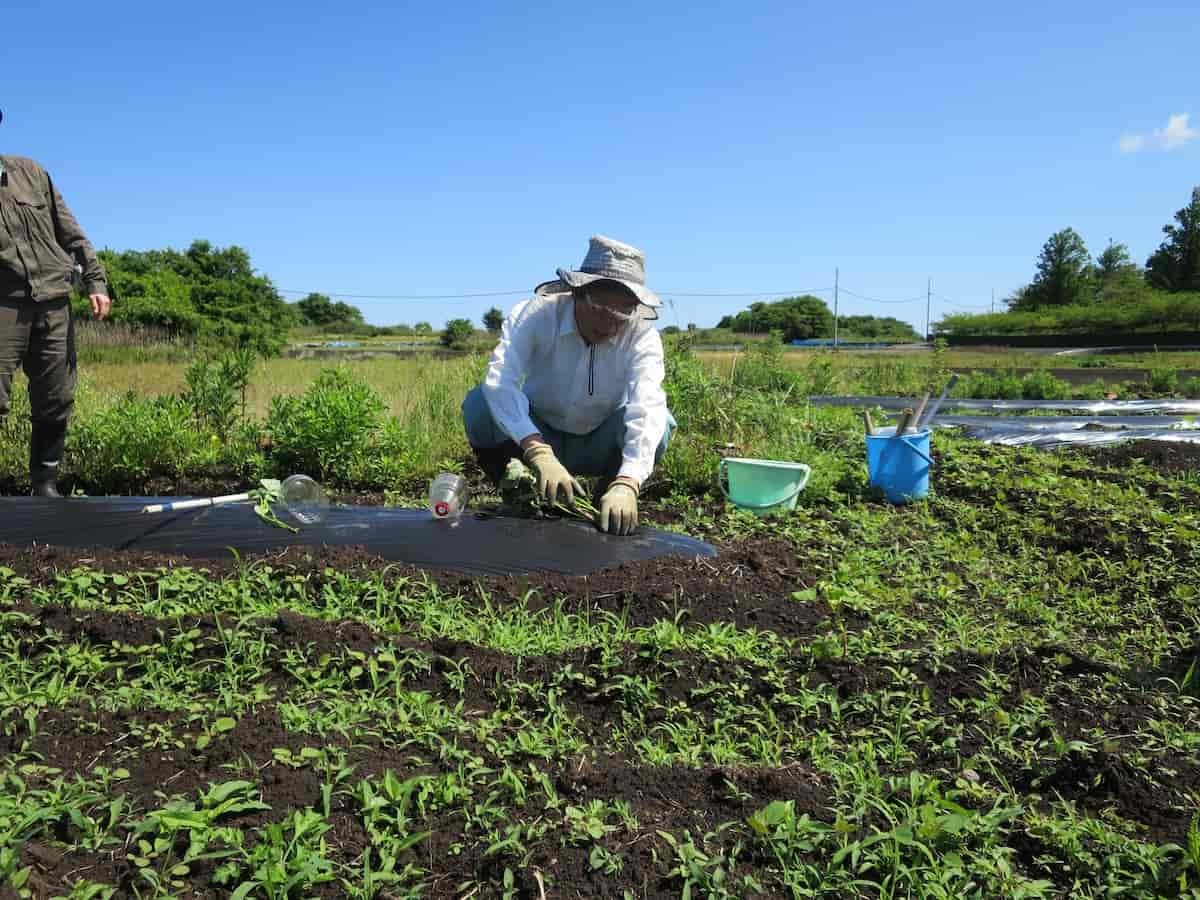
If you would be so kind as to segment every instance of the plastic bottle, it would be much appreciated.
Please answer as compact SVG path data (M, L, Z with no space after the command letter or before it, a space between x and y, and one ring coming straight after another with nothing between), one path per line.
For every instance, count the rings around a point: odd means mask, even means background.
M429 493L429 509L435 518L457 518L465 509L470 499L470 493L465 477L451 473L440 473L431 483Z

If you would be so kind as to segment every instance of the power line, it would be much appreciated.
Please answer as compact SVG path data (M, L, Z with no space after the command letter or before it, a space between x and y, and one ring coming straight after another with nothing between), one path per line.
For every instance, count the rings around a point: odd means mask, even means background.
M934 291L934 295L948 305L954 308L969 311L990 309L990 304L970 304L960 302Z
M907 304L917 302L926 298L922 296L899 299L879 298L859 293L840 285L836 288L825 287L771 291L708 292L661 290L655 292L665 298L760 298L798 296L808 294L833 294L836 290L863 301L885 304ZM377 300L417 302L435 300L466 300L488 298L532 295L532 289L486 291L442 294L362 294L337 291L318 291L276 288L282 294L306 296L313 293L322 293L332 298L359 300ZM969 309L974 307L963 306L950 298L937 292L932 293L940 299L953 306Z
M320 293L336 298L371 300L397 300L408 301L472 299L492 297L532 295L532 290L494 291L453 294L406 294L402 295L366 294L357 294L338 291L312 291L277 288L278 293L306 296L313 293ZM765 297L786 296L832 292L833 288L813 288L781 291L765 291L721 293L656 290L657 295L665 297L722 298Z
M860 294L841 286L840 291L860 299L872 302L888 304L902 304L915 302L925 298L923 296L919 296L906 299L882 299Z
M413 301L434 300L469 299L492 297L524 295L532 292L527 290L505 291L494 291L471 293L437 295L433 294L409 295L368 295L329 291L323 291L319 292L277 288L278 293L308 295L314 293L323 293L331 297L338 297L350 299L389 300L409 300Z
M782 291L733 292L729 293L707 293L657 290L656 293L662 296L713 298L769 297L774 296L790 296L806 294L825 293L833 292L833 288L824 287L822 288L797 289Z

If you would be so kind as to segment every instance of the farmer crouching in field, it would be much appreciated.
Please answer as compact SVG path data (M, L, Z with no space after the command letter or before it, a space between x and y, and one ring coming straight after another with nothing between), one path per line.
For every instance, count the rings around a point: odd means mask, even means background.
M483 384L469 392L462 405L467 436L483 471L498 484L510 459L521 456L536 476L538 493L550 501L573 502L575 492L582 492L575 475L602 476L607 487L599 501L599 528L612 534L629 534L638 524L638 492L667 446L676 425L665 404L663 344L652 322L662 301L645 285L644 256L637 248L596 235L579 270L557 269L558 279L537 286L533 298L519 303L505 320Z
M111 308L104 270L93 249L44 168L28 158L0 155L0 421L8 414L14 372L22 365L28 378L32 426L30 465L33 494L44 497L60 497L55 480L63 451L76 385L76 360L70 298L78 263L94 314L102 320Z

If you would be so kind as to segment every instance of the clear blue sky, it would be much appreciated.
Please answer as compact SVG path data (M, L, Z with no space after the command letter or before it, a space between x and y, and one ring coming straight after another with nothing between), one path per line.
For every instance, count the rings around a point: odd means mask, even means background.
M651 287L667 292L772 292L831 287L838 266L843 287L870 298L920 300L885 306L842 293L842 312L895 315L924 326L926 277L933 276L935 320L952 306L982 307L1030 279L1040 245L1055 230L1071 224L1097 253L1113 237L1143 263L1200 175L1200 62L1195 3L1121 2L858 4L745 3L467 4L210 2L136 2L9 4L5 11L0 152L36 157L48 167L96 245L113 249L183 247L196 238L243 246L279 288L334 294L448 294L525 289L582 260L589 234L604 233L645 249ZM352 300L377 324L478 316L493 303L507 309L517 297L450 301ZM709 325L755 298L678 297L664 323Z

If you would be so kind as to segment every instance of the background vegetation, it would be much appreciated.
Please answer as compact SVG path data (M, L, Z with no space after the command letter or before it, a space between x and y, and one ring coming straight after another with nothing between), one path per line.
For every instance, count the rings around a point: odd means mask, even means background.
M1190 202L1175 213L1174 222L1163 227L1164 240L1142 268L1133 263L1125 244L1112 243L1093 260L1081 237L1070 227L1053 234L1042 247L1033 280L1006 300L1008 312L976 315L962 314L948 315L937 324L937 332L953 335L1085 334L1092 333L1200 331L1200 186L1192 191Z

